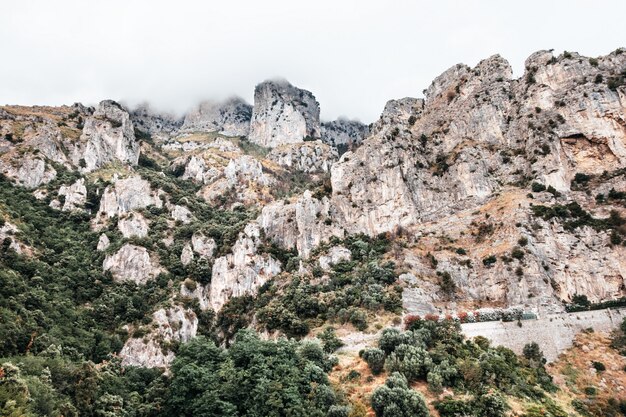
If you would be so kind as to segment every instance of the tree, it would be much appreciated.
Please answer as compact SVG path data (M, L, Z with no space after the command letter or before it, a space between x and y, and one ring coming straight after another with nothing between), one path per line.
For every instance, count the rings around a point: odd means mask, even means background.
M523 356L530 361L532 361L538 364L542 364L545 363L544 355L539 346L536 342L532 342L527 344L523 347Z
M380 374L383 371L385 362L385 356L384 352L380 349L376 348L372 348L368 349L365 349L362 354L362 358L366 361L373 374L376 375Z
M386 362L386 367L389 372L401 372L409 381L413 381L425 378L429 370L432 365L432 361L428 352L422 347L418 347L410 345L402 344L395 349L388 358Z
M327 327L323 332L318 335L318 337L322 342L323 348L325 352L330 353L334 352L338 349L342 347L344 344L336 335L334 327Z
M371 403L377 417L428 417L430 414L423 398L420 393L413 390L408 386L407 380L401 373L393 373L387 380L384 385L376 389L372 395Z

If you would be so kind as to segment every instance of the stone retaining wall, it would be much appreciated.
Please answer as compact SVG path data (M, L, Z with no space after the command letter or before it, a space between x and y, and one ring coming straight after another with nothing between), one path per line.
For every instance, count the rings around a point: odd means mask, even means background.
M483 336L490 340L493 345L501 345L511 349L517 353L521 353L524 345L534 341L541 347L546 358L550 362L554 361L560 353L572 346L575 335L585 329L592 328L596 331L609 332L619 326L626 315L626 308L554 314L532 320L523 320L520 327L518 322L490 322L468 323L461 325L463 333L469 338L477 336Z

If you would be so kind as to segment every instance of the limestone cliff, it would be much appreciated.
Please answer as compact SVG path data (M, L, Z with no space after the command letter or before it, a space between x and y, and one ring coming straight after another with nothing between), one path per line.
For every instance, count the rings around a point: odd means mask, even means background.
M321 137L322 141L336 148L342 153L346 151L355 149L369 134L369 127L358 121L353 121L345 119L340 119L328 122L321 123Z
M252 113L249 138L251 142L267 147L273 147L283 144L302 142L305 138L320 139L319 104L311 92L294 87L285 80L280 81L266 81L256 86L254 97L254 107Z
M111 100L105 100L100 103L93 114L86 119L79 142L72 155L72 162L86 172L92 171L110 162L117 161L131 165L136 165L139 157L139 145L135 138L134 129L128 112L119 104Z
M250 122L252 115L252 106L239 98L232 98L223 102L203 102L190 112L185 115L184 122L181 128L182 131L195 132L214 132L222 134L226 136L248 136L250 129Z

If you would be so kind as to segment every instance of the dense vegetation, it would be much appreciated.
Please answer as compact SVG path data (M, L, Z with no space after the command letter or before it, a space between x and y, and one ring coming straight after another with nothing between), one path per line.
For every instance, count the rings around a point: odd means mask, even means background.
M418 404L424 400L403 398L413 393L388 395L390 385L397 391L410 391L406 384L419 381L426 382L429 391L438 396L446 388L455 391L456 396L449 396L434 404L442 417L451 417L467 415L503 417L507 409L506 395L527 399L543 409L544 415L567 416L546 394L556 391L556 387L544 367L545 360L537 344L528 344L520 358L510 350L502 347L492 347L486 339L479 337L471 341L464 339L458 323L451 320L436 321L413 318L408 323L405 333L393 328L384 330L377 347L364 350L360 354L375 374L385 370L391 375L386 386L378 388L372 396L372 404L377 416L382 417L418 415L428 415ZM416 411L408 411L406 402L415 403L412 407Z
M283 339L276 341L262 341L253 333L241 332L228 350L219 347L204 337L199 337L181 347L171 369L172 375L168 377L158 370L120 366L119 360L114 359L97 365L90 361L75 361L53 347L37 355L19 356L0 360L0 415L8 417L29 416L211 416L219 417L310 416L347 416L347 408L341 404L341 399L329 384L327 373L334 363L317 342L299 343Z
M395 284L397 277L394 262L383 261L383 255L389 250L389 240L383 235L373 238L361 234L341 240L334 238L329 243L321 245L307 261L313 272L313 276L299 275L295 272L285 280L275 279L261 287L256 298L248 297L232 298L219 315L218 324L224 333L233 334L240 328L249 324L254 312L260 325L271 331L279 330L288 336L301 337L309 333L310 329L317 327L328 321L342 323L350 323L358 329L363 331L368 325L368 313L386 310L393 313L401 313L401 288ZM352 251L351 260L338 262L328 271L322 270L318 263L319 255L333 245L341 245ZM265 249L290 269L289 265L296 265L300 261L295 251L290 252L270 247Z

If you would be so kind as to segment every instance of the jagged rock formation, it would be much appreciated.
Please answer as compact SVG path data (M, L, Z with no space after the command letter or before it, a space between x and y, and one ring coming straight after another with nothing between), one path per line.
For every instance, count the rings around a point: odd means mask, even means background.
M174 358L174 353L170 350L166 350L162 345L173 342L186 342L197 335L198 320L194 312L177 305L168 309L160 309L153 314L152 321L152 331L146 336L141 338L137 337L128 339L119 355L122 359L122 364L126 366L139 366L152 368L156 367L163 368L168 366Z
M537 60L543 53L529 58L527 74L521 79L512 81L510 64L497 55L480 63L473 70L464 66L455 66L436 79L426 92L426 103L409 99L388 104L370 139L353 153L346 154L332 169L333 202L350 231L374 234L449 214L464 207L475 206L491 196L505 184L518 182L537 173L547 184L566 191L576 172L588 172L589 166L605 164L597 159L598 152L608 151L609 169L620 167L626 163L621 149L624 142L624 113L619 91L613 91L605 86L601 88L590 79L584 82L577 77L583 66L591 79L599 75L607 79L624 66L623 53L602 59L597 67L590 65L587 60L571 58ZM592 95L584 92L597 89Z
M252 115L252 106L241 99L236 97L222 102L203 102L193 110L186 115L180 131L195 132L215 132L227 136L248 136L250 129L250 122Z
M350 250L342 246L332 246L325 255L321 255L318 261L320 267L324 270L328 270L334 265L342 261L347 261L351 259L352 254Z
M478 233L470 221L480 224L481 218L471 215L482 206L481 215L506 220L508 227L489 238L489 243L472 249L469 262L473 267L465 266L457 254L444 251L438 255L438 270L449 270L464 299L562 311L560 300L569 300L574 294L584 293L594 300L611 299L625 294L623 246L607 247L608 233L583 228L578 234L568 233L555 224L529 219L531 201L517 186L528 187L535 180L562 192L561 202L573 198L593 209L603 218L609 215L584 193L570 189L576 173L599 174L607 170L606 179L595 191L606 194L612 188L624 190L626 183L620 175L611 175L626 166L623 150L626 146L625 90L618 84L626 68L626 54L619 51L593 61L573 54L554 57L548 52L536 53L528 59L526 72L522 78L513 80L510 65L498 55L483 61L474 68L458 65L443 73L426 91L426 100L408 98L388 103L380 119L373 127L371 136L355 151L346 153L331 169L332 196L325 211L331 213L332 224L327 225L317 218L289 223L286 219L295 217L294 208L274 203L263 210L261 222L268 236L286 248L295 247L304 258L314 244L331 235L362 233L372 235L404 229L439 234L463 241L463 236L451 232ZM533 238L527 249L530 254L523 265L522 278L505 263L492 266L482 265L482 259L491 254L505 256L515 245L515 240L526 233ZM404 258L423 286L440 285L424 250L418 256ZM430 302L453 309L457 306L439 292L425 291ZM538 230L515 227L512 218L519 218L518 224L538 223ZM420 243L415 246L437 251L437 244ZM497 213L493 212L498 196L506 199ZM505 241L499 246L493 246L498 235ZM476 242L466 242L464 248L476 246ZM555 198L546 193L544 200Z
M107 235L103 233L99 238L96 249L99 251L105 251L110 245L110 240Z
M325 122L321 124L321 138L323 142L337 148L341 154L348 150L352 150L358 146L369 134L369 127L358 121L354 121L343 119L339 119L331 122Z
M130 212L129 214L120 218L118 222L117 226L121 233L124 238L138 237L142 238L147 236L149 231L149 225L147 220L141 213L137 212Z
M15 236L18 232L18 227L11 223L5 222L0 228L0 244L4 244L5 240L9 241L8 247L16 252L16 253L21 254L25 252L25 246L16 239Z
M103 263L103 271L110 271L115 280L120 281L132 281L138 284L144 284L151 279L160 273L161 269L156 261L152 260L147 249L142 247L129 244L124 244L115 254L107 256Z
M152 190L149 182L136 175L121 179L113 178L114 185L107 187L104 191L100 202L99 217L109 218L127 213L133 210L144 208L153 205L160 209L164 204L160 197L161 192Z
M332 236L343 237L344 231L342 227L334 225L333 215L330 201L326 196L319 200L313 197L310 191L307 191L293 203L286 203L282 201L275 202L264 207L258 221L267 236L284 247L291 248L296 248L302 257L307 258L314 247L327 240Z
M183 122L183 118L178 118L171 114L154 112L148 104L142 104L130 112L130 117L135 131L150 135L157 141L162 141L166 140L177 132L181 127Z
M215 250L217 246L214 239L206 237L201 233L197 232L192 235L191 242L185 245L181 253L181 263L186 266L194 259L196 253L201 258L208 259L212 259Z
M275 275L281 271L280 262L274 259L269 255L258 254L257 250L260 244L260 227L255 223L249 223L232 248L232 253L216 259L213 265L209 296L210 304L214 311L219 311L229 298L255 293L258 288Z
M294 87L285 80L279 81L266 81L256 86L249 138L251 142L267 147L275 147L282 144L302 142L305 138L320 139L319 104L311 92Z
M319 141L282 145L275 148L267 155L268 159L282 166L307 173L316 173L329 172L332 165L338 158L338 154L336 149Z
M84 171L89 172L111 162L116 161L133 165L137 164L139 156L139 143L135 140L134 129L129 114L120 104L110 100L101 101L93 114L86 119L80 140L80 144L74 150L72 157L73 163Z
M53 200L50 204L51 207L59 209L63 211L70 211L83 209L85 205L87 197L87 191L84 178L81 178L71 185L64 185L59 188L58 195L59 199Z
M89 110L79 105L70 106L63 106L58 108L37 106L33 107L8 106L0 110L0 172L26 188L34 188L49 182L56 177L57 173L51 163L61 164L69 168L69 159L66 153L74 147L74 142L80 135L80 129L83 118L89 114Z
M360 262L351 240L360 232L373 237L384 233L390 249L375 262L395 261L406 314L454 313L488 307L517 307L542 313L563 311L563 303L582 293L594 302L626 296L626 247L623 243L626 193L626 50L595 59L541 51L528 58L524 76L513 80L510 65L499 56L490 57L473 68L457 64L435 79L422 99L406 98L388 101L380 118L370 127L342 120L319 125L319 107L312 94L283 82L265 82L256 87L254 109L237 100L224 104L203 104L181 122L140 109L130 114L113 102L102 102L96 111L80 106L56 108L25 108L13 106L0 109L0 170L15 183L31 188L39 200L66 211L84 207L88 185L91 205L100 195L99 210L92 222L93 230L103 230L96 248L107 253L102 267L117 281L145 283L168 268L172 277L167 296L197 298L201 309L221 310L231 297L257 293L258 288L278 274L273 291L280 293L294 276L291 270L311 281L324 281L332 275L333 265L345 261ZM152 320L158 330L129 339L123 351L124 362L164 367L174 356L161 341L183 341L195 334L193 317L183 318L184 311L164 307ZM135 167L140 152L132 127L162 140L144 144L143 150L158 163ZM7 223L0 230L0 239L9 238L6 245L25 251L14 235L16 227ZM266 252L280 251L269 243L299 252L280 254L290 261L285 266ZM579 221L565 207L573 201L590 215ZM541 217L537 205L554 206L556 215ZM244 219L232 229L219 222L230 218ZM216 209L215 225L199 207ZM118 229L124 239L146 238L141 247L121 240ZM242 222L250 222L230 248ZM221 137L249 134L252 144L243 139ZM185 321L186 331L177 335L177 323ZM167 298L160 307L173 305L175 298ZM165 259L162 249L176 253Z
M189 224L192 220L192 215L191 211L187 208L183 206L177 205L172 205L168 208L170 208L170 214L173 219L182 223L183 224Z
M200 156L192 155L185 164L185 169L182 178L185 179L190 179L200 183L209 184L215 181L220 176L221 172L217 167L207 166L207 162Z
M10 165L5 168L3 173L9 177L15 179L18 184L28 188L34 188L51 181L56 177L57 173L55 169L50 166L42 159L28 156L23 159L21 165L17 168Z

